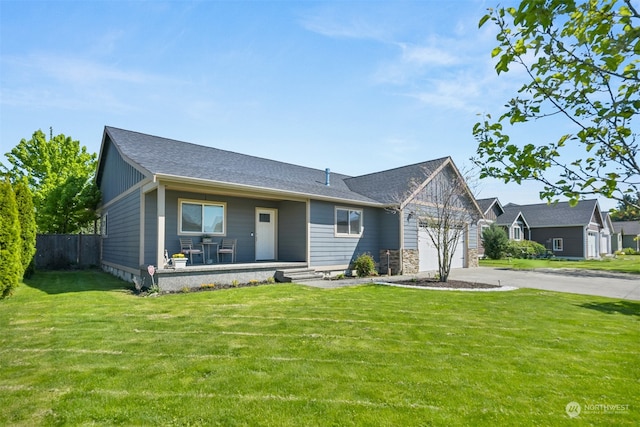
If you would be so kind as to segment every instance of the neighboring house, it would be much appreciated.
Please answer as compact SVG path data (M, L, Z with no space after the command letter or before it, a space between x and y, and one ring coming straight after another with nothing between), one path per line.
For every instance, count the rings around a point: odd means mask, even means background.
M100 209L102 221L102 265L104 269L127 280L144 275L148 264L159 268L155 278L163 289L195 284L272 277L276 270L289 271L294 268L331 272L348 270L358 254L370 253L384 273L388 266L393 273L417 274L424 258L434 255L418 249L424 246L419 232L420 218L411 215L411 200L418 194L426 194L435 178L443 175L463 180L450 157L355 177L285 163L110 127L105 127L96 178L103 197ZM182 272L165 268L165 250L170 254L180 251L180 238L190 238L199 245L204 237L212 240L202 261L218 260L212 253L223 238L236 239L235 264L203 263L198 259ZM459 225L466 229L452 267L477 266L477 220L483 215L465 184L465 191L459 197L465 199L475 218L473 222Z
M504 213L497 218L496 224L505 227L508 231L510 240L529 240L537 242L543 245L557 257L582 259L587 258L598 258L603 254L609 253L607 247L603 247L603 240L611 233L602 214L597 200L582 200L575 206L570 206L568 202L548 203L525 205L508 204L504 206Z
M482 244L482 234L485 229L490 227L491 224L495 222L498 217L504 213L504 209L501 204L498 198L492 197L494 198L478 199L477 203L483 213L483 218L480 219L478 223L478 256L480 257L484 256L484 248Z
M612 249L614 252L626 248L631 248L636 251L640 251L640 221L612 221L613 228L615 233L612 242Z

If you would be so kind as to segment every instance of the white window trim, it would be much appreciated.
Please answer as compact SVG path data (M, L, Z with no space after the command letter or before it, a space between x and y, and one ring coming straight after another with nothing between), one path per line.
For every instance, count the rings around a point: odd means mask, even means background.
M363 209L357 208L352 208L340 206L335 206L334 211L334 233L335 237L345 237L358 238L362 236L364 225L364 214ZM345 210L349 212L360 212L360 229L357 234L345 233L339 233L338 231L337 214L338 210ZM350 228L350 222L348 222L349 226Z
M558 252L562 252L563 250L564 245L563 244L563 238L554 238L552 239L553 251ZM557 245L557 243L558 242L561 244Z
M206 234L216 236L226 236L227 214L227 202L222 202L201 200L191 199L185 199L179 198L178 201L177 235L182 235L197 236ZM222 227L223 229L221 233L206 232L202 231L197 232L187 231L182 231L182 209L183 203L198 204L204 206L221 206L223 209L223 222Z
M513 240L519 241L522 240L522 230L519 224L516 224L513 228ZM516 236L516 229L518 233L518 234L517 238Z

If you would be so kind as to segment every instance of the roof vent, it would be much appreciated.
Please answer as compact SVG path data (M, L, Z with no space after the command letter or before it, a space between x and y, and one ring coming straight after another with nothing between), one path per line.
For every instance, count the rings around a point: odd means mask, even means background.
M331 169L327 168L325 170L325 184L326 186L330 186L330 170Z

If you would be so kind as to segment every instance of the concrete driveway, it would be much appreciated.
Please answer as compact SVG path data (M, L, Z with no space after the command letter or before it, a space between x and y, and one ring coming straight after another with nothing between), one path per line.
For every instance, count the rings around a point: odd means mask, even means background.
M567 269L543 269L518 271L498 268L480 267L476 268L452 269L449 279L453 279L508 286L581 294L640 301L640 276L628 274L589 270Z

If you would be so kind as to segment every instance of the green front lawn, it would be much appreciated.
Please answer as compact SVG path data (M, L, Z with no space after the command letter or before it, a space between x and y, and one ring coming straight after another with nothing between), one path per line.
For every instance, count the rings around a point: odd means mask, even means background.
M640 255L621 255L614 258L609 258L598 260L579 260L573 261L549 259L524 259L480 260L480 266L495 267L500 267L518 269L553 268L575 268L584 269L613 271L636 274L640 274Z
M510 292L456 292L417 290L371 285L325 290L290 284L168 295L155 298L136 297L123 288L123 283L98 271L40 273L0 305L0 425L223 425L317 426L338 425L576 425L640 425L640 358L640 303L524 289ZM581 404L580 420L570 419L565 409L571 401Z

